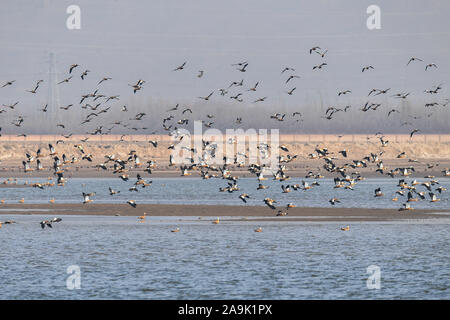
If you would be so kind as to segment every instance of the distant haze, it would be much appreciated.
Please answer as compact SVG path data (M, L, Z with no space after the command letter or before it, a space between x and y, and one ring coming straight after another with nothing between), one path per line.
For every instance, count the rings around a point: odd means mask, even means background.
M408 133L414 129L420 129L422 133L450 133L450 104L443 106L450 97L450 1L397 0L379 1L351 0L280 1L266 0L230 1L108 0L42 0L36 1L2 1L0 13L0 86L11 80L17 80L12 85L0 89L0 120L1 134L63 133L88 133L103 125L103 131L114 133L164 133L162 119L172 114L174 118L165 124L181 128L190 128L194 120L211 121L214 128L277 128L286 133ZM108 112L95 116L86 124L80 124L92 110L81 108L80 97L97 89L106 96L119 95L119 100L104 101L95 112L111 106ZM50 53L54 53L57 81L67 78L70 64L79 64L69 82L56 85L59 104L46 113L39 110L46 104L51 103L49 85ZM69 30L66 26L66 7L74 4L81 8L81 30ZM368 5L377 4L381 10L381 30L369 30L366 25ZM332 106L336 108L352 107L334 114L331 120L325 118L325 111ZM225 97L217 91L243 79L244 86L231 88ZM382 89L392 88L388 93L367 97L371 88ZM135 95L129 84L135 84L140 78L147 81ZM379 108L365 112L359 110L367 103L382 103ZM240 72L233 64L248 60L247 72ZM308 50L315 46L328 51L323 57ZM284 122L269 117L276 113L285 113ZM35 94L29 93L39 79L44 80ZM436 94L424 93L440 84L443 88ZM391 95L409 92L407 99L396 99ZM139 112L147 113L141 121L131 120ZM243 103L229 97L242 92ZM189 120L188 125L177 125L176 121L185 118ZM81 81L80 73L88 68L91 72ZM362 73L362 66L372 65L375 69ZM185 61L186 65L182 71L171 71ZM413 56L424 60L406 65ZM24 122L19 126L12 124L22 115ZM178 103L181 107L175 112L166 112ZM320 70L311 70L323 62L328 63ZM438 65L425 72L425 66L430 63ZM338 91L351 90L350 94L338 96ZM198 99L214 92L209 101ZM288 75L300 75L286 84ZM284 66L296 69L281 74ZM102 77L113 78L97 86ZM189 106L194 113L180 113ZM427 103L438 102L438 106L424 107ZM246 91L259 82L255 92ZM73 104L67 111L57 108ZM267 97L264 102L252 103L262 97ZM296 86L292 96L285 93ZM55 121L64 124L65 128L57 127ZM204 75L198 79L199 70L204 70ZM118 121L129 126L112 125ZM387 116L392 108L399 111ZM235 121L238 117L243 119L241 125ZM206 114L213 114L215 118L207 119ZM125 104L129 112L120 111ZM14 109L7 107L19 101ZM297 110L302 116L291 116ZM96 104L89 99L83 103Z

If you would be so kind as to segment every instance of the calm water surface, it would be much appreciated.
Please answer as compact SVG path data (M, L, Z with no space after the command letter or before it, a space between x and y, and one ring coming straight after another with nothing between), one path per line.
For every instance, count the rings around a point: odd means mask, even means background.
M215 217L198 219L198 217L151 217L144 223L137 223L136 217L64 216L62 222L55 224L53 229L41 229L38 222L50 216L2 215L0 220L15 219L18 223L14 225L4 225L0 230L0 299L424 299L450 299L450 245L449 232L450 220L382 223L350 223L350 232L339 231L342 224L285 222L222 221L217 226L210 223ZM66 285L68 265L79 265L81 272L81 290L68 290ZM381 289L369 290L366 285L368 268L371 264L381 267ZM264 231L256 234L253 229L261 225ZM181 229L177 234L169 231L176 227Z
M89 179L71 178L64 187L50 187L43 190L36 188L0 188L0 198L10 203L15 203L23 197L27 203L46 203L53 198L59 203L83 203L82 192L96 192L93 203L123 203L132 198L138 203L181 204L196 204L243 205L244 203L238 198L241 193L248 193L251 197L248 201L248 205L264 205L263 198L268 197L278 200L279 207L291 202L300 207L332 207L327 201L333 197L339 198L342 202L335 207L384 208L399 208L407 198L397 195L399 199L397 203L391 200L398 189L398 179L379 179L373 178L361 181L353 188L356 190L335 189L333 179L319 179L320 186L316 186L306 191L300 190L282 194L281 185L294 184L301 184L302 178L296 178L283 182L275 181L270 179L261 182L270 189L256 190L259 182L254 178L243 178L238 180L239 191L233 193L219 192L219 187L226 187L228 181L223 179L215 179L203 180L199 178L182 177L176 178L145 178L153 184L147 188L138 187L139 192L129 191L136 180L133 176L130 181L124 182L118 178L93 178ZM426 200L412 203L413 208L450 209L449 199L450 191L445 191L441 194L435 192L441 201L432 203L424 186L416 185L417 191L425 191ZM450 178L438 178L440 184L432 187L434 191L438 186L442 186L450 190ZM384 197L374 198L374 191L377 187L381 187ZM119 191L119 194L113 196L109 195L109 187ZM27 182L45 182L47 179L28 179ZM420 182L430 181L428 179L416 179ZM26 179L18 179L19 183L23 183ZM405 179L410 185L413 179ZM315 180L303 179L310 183Z

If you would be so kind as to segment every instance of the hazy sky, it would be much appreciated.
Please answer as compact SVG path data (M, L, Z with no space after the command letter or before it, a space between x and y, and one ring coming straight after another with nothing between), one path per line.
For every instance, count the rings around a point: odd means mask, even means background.
M37 108L48 99L49 52L55 52L59 80L67 77L69 64L80 64L71 82L59 86L61 105L78 104L79 96L92 91L103 76L113 77L111 81L102 85L102 92L109 95L120 94L121 102L144 101L148 98L157 98L175 102L179 99L193 102L219 88L226 88L233 81L244 79L245 91L259 80L258 92L244 93L244 99L249 102L267 95L266 106L321 104L325 108L332 104L364 103L370 88L391 88L391 93L412 92L410 102L421 104L427 97L422 91L444 82L443 90L439 94L440 99L450 97L448 89L450 74L450 1L397 0L377 1L353 0L275 1L271 0L185 1L157 0L85 0L42 0L36 1L22 0L8 1L2 0L0 14L0 84L16 78L16 85L0 90L0 104L9 104L19 100L22 110ZM81 8L81 30L69 30L66 26L66 8L73 3ZM368 5L377 4L381 10L381 30L369 30L366 25ZM294 68L301 77L286 85L287 74L280 75L281 69L287 66ZM134 96L128 84L135 83L139 78L147 81L142 91ZM245 60L250 62L246 73L239 72L231 64ZM45 79L44 83L36 95L26 93L38 79ZM329 50L324 58L308 52L313 45ZM337 91L351 89L353 95L338 99ZM424 59L423 63L406 64L412 55ZM216 92L210 102L230 101L229 97L220 97ZM83 82L78 75L86 68L92 71ZM436 63L438 68L425 72L425 63ZM361 74L361 67L371 64L376 69ZM324 62L328 64L321 70L312 70L312 66ZM185 61L187 65L183 71L171 71ZM289 96L285 91L297 86L296 94ZM205 70L205 76L197 78L198 70Z

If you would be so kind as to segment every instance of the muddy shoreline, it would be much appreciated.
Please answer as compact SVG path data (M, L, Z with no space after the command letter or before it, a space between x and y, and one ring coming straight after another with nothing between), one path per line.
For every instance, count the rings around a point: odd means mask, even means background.
M127 216L140 216L146 213L149 220L153 216L206 217L243 217L250 220L255 219L275 221L385 221L420 219L438 219L450 217L450 210L433 210L419 209L408 211L399 211L395 209L340 208L318 208L296 207L288 210L288 216L275 216L278 211L262 206L237 206L215 205L183 205L161 204L139 204L134 208L127 204L60 204L56 203L40 204L12 204L6 203L0 205L0 215L22 214L31 215L36 214L54 216L72 215ZM449 213L447 214L435 214L437 213Z

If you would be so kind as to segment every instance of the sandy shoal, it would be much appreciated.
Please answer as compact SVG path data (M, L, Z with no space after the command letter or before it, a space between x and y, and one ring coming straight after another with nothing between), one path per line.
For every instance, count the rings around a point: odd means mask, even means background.
M71 215L130 216L141 216L146 212L148 217L155 216L183 216L206 217L242 217L249 220L268 219L272 221L383 221L419 219L437 219L450 217L450 210L435 210L417 209L409 211L399 211L395 209L334 208L289 208L287 217L276 217L277 210L262 206L237 206L215 205L184 205L162 204L139 204L134 208L127 204L60 204L56 203L52 204L10 204L6 203L0 205L0 214L33 214L54 216ZM435 214L437 213L449 213L447 214Z

